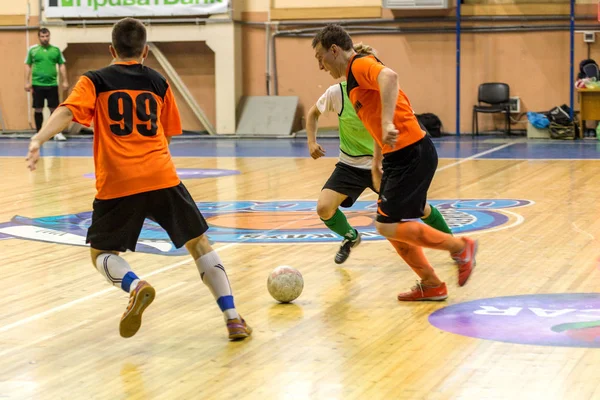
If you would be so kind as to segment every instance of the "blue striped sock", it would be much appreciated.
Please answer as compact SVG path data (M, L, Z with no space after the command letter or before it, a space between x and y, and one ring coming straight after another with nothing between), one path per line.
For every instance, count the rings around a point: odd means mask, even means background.
M128 271L123 278L121 283L121 287L125 292L129 293L130 291L131 286L134 281L139 281L139 279L137 275L131 271Z
M227 296L223 296L218 298L217 302L220 308L223 312L230 309L234 309L235 308L233 296L229 295Z

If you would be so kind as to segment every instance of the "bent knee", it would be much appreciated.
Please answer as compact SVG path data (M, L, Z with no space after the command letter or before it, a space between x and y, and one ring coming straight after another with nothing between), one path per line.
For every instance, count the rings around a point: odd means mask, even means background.
M338 207L336 205L328 203L329 202L323 202L319 201L317 204L317 213L321 219L326 220L331 219L335 213Z
M393 238L395 229L394 228L396 224L384 223L383 223L376 221L375 224L376 229L379 234L387 238Z
M198 237L192 239L185 243L185 247L195 260L208 253L213 250L206 234L203 234Z

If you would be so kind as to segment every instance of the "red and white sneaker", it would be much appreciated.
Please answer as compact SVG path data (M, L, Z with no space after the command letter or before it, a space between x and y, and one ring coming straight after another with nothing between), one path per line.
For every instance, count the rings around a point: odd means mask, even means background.
M465 248L461 251L457 253L453 253L452 256L453 260L457 262L459 271L458 282L459 286L464 286L468 280L471 275L473 270L476 265L476 255L478 248L478 241L465 237L462 238L466 245Z
M438 301L445 300L448 296L447 288L445 283L443 282L438 286L433 287L429 286L425 286L420 282L418 280L416 286L412 287L410 291L408 292L401 293L397 295L399 301Z

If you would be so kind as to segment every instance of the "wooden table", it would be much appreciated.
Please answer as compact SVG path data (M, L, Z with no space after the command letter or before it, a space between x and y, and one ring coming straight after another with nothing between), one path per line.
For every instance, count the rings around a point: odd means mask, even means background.
M580 124L579 137L582 138L585 127L585 120L595 120L600 121L600 88L595 88L593 89L577 89L580 107L580 114L579 118Z

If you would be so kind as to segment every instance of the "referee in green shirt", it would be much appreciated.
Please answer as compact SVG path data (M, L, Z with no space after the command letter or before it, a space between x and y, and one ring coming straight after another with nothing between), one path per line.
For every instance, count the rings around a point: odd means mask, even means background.
M37 132L41 129L43 122L43 109L46 101L49 109L51 113L59 106L59 96L56 64L58 64L61 77L61 87L66 90L68 86L67 74L64 56L59 48L50 44L50 31L46 28L41 28L38 32L39 44L30 47L25 62L25 91L32 92L33 102L33 107L35 111L35 121ZM67 140L61 132L53 138L56 140Z

